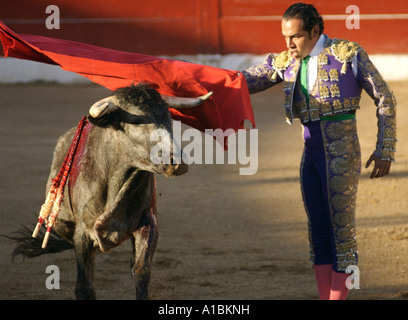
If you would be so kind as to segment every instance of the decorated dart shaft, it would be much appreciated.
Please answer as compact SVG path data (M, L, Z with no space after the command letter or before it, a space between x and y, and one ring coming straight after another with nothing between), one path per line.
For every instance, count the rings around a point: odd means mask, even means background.
M39 218L37 224L33 232L32 237L35 238L37 237L40 229L44 220L44 218L40 217Z
M46 248L52 228L56 223L59 210L62 202L64 189L71 167L76 150L77 145L81 135L82 130L86 121L86 116L84 116L79 123L75 135L59 172L52 181L52 184L46 198L46 202L42 205L37 224L32 235L35 239L39 233L39 231L44 221L46 221L47 229L42 244L42 248Z
M56 183L55 180L49 191L45 202L41 207L41 209L39 215L37 224L35 229L32 235L33 238L36 238L38 234L43 222L47 219L54 204L56 195L55 194L55 189Z
M44 249L46 248L52 228L56 223L56 221L63 197L63 190L65 183L62 183L59 188L56 197L55 201L53 205L52 211L48 218L47 223L47 229L43 240L42 247Z
M49 238L52 227L50 224L47 228L47 230L44 237L42 244L42 248L45 249L48 243Z

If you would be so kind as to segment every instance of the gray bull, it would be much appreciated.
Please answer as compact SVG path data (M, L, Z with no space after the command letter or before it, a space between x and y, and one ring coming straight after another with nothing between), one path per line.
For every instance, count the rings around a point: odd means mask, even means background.
M54 230L57 235L52 235L45 249L39 248L39 239L20 237L21 244L14 251L14 256L21 254L31 257L50 252L57 252L74 247L77 265L77 279L75 293L77 299L95 299L93 280L95 255L99 252L105 252L130 238L132 246L131 275L135 282L137 299L148 299L148 287L150 279L150 267L158 236L156 217L155 180L155 173L173 176L185 173L188 165L181 163L164 163L154 164L150 158L150 152L156 141L150 141L151 132L156 129L166 130L172 138L171 119L168 109L169 105L157 91L144 85L139 85L119 89L111 96L96 103L91 107L88 119L90 123L85 144L79 144L68 182L65 186L65 194ZM48 191L53 179L60 169L75 132L74 128L59 138L55 149L47 189ZM200 104L211 94L199 98L167 99L172 107L190 107Z

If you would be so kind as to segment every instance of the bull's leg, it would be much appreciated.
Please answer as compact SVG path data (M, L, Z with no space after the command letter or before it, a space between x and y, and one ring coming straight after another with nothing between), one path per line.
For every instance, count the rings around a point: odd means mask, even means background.
M74 235L74 239L75 253L77 265L77 278L75 292L76 298L79 300L92 300L96 299L96 297L93 284L94 280L94 265L96 252L93 241L90 239L89 235L85 233L82 229L78 230L78 227Z
M132 242L132 249L131 270L132 278L134 279L136 288L136 298L140 300L146 300L149 298L148 293L148 288L150 280L151 264L158 238L157 222L154 214L150 214L149 220L149 224L145 226L133 233Z

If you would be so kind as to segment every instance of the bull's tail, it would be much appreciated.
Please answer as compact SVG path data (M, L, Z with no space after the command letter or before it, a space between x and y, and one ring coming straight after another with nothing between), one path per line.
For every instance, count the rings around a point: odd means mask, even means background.
M32 233L27 227L23 226L20 229L14 232L10 235L4 236L7 238L16 241L17 245L13 251L11 256L13 261L18 255L29 258L33 258L44 254L61 252L69 249L73 249L73 245L58 235L54 232L51 232L47 247L45 249L41 248L44 235L44 231L40 231L39 236L35 238L32 237Z

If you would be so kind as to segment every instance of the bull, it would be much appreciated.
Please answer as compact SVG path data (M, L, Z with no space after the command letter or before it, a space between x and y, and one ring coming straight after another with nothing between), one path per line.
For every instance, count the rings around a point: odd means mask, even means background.
M45 253L58 252L71 248L75 250L77 273L75 295L77 299L96 299L95 291L93 286L95 257L98 252L106 252L129 239L132 245L131 275L135 283L137 299L148 299L148 289L151 271L151 264L158 237L156 200L155 173L162 174L168 177L184 174L188 168L185 163L172 159L168 163L151 161L150 152L155 142L150 139L151 133L156 129L165 130L172 138L171 119L168 107L192 107L200 104L212 94L196 98L179 98L162 96L154 89L146 85L139 85L116 89L112 95L95 103L89 110L87 131L86 136L79 145L64 192L64 197L53 232L45 249L40 248L39 243L41 239L28 236L13 237L20 242L13 252L13 257L21 254L28 257L34 257ZM50 189L53 180L64 161L64 157L73 139L75 127L58 139L54 152L51 168L46 190Z

